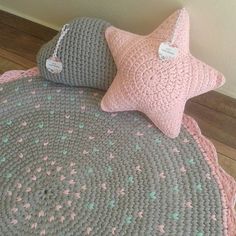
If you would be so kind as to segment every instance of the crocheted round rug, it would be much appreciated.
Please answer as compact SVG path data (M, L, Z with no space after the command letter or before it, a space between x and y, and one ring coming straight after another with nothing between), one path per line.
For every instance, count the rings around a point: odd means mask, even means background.
M235 221L233 210L236 189L234 181L217 165L215 150L211 143L201 135L195 122L190 118L185 116L180 135L175 139L170 139L165 136L144 116L137 112L126 112L114 114L101 112L100 105L104 92L89 88L80 88L68 87L44 80L41 76L24 78L0 85L0 200L0 235L102 235L191 235L195 236L218 235L234 235Z

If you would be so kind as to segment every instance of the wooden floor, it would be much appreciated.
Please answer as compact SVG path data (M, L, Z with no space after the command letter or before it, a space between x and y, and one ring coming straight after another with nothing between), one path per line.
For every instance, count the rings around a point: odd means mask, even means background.
M226 171L236 179L236 100L220 94L216 92L211 92L204 95L198 96L187 103L185 112L196 119L204 135L210 138L214 144L217 150L220 164ZM8 70L17 69L27 69L36 65L36 55L41 45L50 40L57 32L53 30L1 11L0 12L0 74Z

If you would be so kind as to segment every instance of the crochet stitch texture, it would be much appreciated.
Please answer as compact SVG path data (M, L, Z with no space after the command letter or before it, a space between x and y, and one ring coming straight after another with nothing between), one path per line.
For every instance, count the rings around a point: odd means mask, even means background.
M115 78L101 102L101 106L104 111L113 112L132 110L137 110L146 114L161 131L171 138L177 137L180 131L183 114L186 101L190 98L219 87L224 83L224 79L223 75L211 67L193 57L189 51L189 17L185 8L177 11L168 18L153 32L146 36L141 36L118 29L112 26L108 27L105 33L107 41L117 66L117 74ZM171 46L178 48L179 52L176 58L167 60L160 59L158 53L158 49L161 43L174 41Z
M190 134L187 128L192 121L185 122L186 127L182 127L180 134L177 139L170 139L153 126L145 116L137 112L126 112L114 114L102 112L99 105L104 93L97 89L69 87L47 81L40 77L27 77L0 86L0 130L0 235L23 235L27 236L36 235L91 235L102 236L118 235L122 236L131 235L231 235L227 230L232 231L235 226L227 224L228 204L235 195L235 183L231 185L232 193L227 195L229 201L224 202L217 180L221 176L216 173L217 168L211 169L204 157L205 153L194 139L200 134ZM231 181L224 181L225 186Z
M37 61L40 73L46 79L56 82L72 86L80 86L91 87L106 90L113 80L116 73L116 67L105 38L105 30L110 24L104 20L93 18L83 17L72 20L68 26L69 30L61 41L58 49L57 57L62 63L63 68L61 72L53 74L46 69L46 60L52 57L54 51L60 35L60 33L42 47L37 56Z

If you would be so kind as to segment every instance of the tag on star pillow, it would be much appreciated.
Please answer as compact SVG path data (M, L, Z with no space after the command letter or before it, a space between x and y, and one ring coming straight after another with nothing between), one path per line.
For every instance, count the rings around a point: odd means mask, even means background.
M159 129L165 134L171 138L177 137L180 131L185 104L188 99L219 87L223 84L225 80L223 75L208 65L192 56L189 50L189 17L185 8L177 11L169 17L155 30L150 34L146 36L141 36L121 30L111 26L106 29L105 36L117 67L117 73L115 78L101 102L101 109L108 112L115 112L133 110L137 110L146 114Z

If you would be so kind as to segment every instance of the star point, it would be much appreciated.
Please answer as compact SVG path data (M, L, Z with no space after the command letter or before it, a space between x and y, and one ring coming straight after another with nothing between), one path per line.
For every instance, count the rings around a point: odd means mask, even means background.
M194 57L189 50L189 16L186 9L180 9L169 17L155 30L151 34L144 36L138 35L121 30L112 26L108 27L106 31L105 36L117 67L117 73L110 87L101 102L101 109L107 112L116 112L132 110L136 110L146 114L153 123L165 134L171 138L177 137L180 131L185 104L188 99L219 87L224 83L224 76L210 66ZM175 51L174 56L164 58L160 56L160 45L163 43Z

